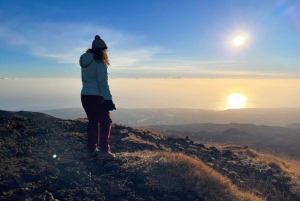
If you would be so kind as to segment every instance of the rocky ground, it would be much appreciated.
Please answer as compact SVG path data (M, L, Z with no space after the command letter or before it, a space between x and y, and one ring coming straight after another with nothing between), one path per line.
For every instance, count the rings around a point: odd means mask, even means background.
M235 154L236 149L247 150L247 147L232 146L225 149L218 149L214 147L207 147L202 144L195 144L187 139L178 139L168 138L150 131L134 129L123 125L113 125L111 136L112 151L117 155L117 159L110 161L103 161L89 156L85 146L86 142L85 133L87 125L86 120L82 119L72 121L56 119L43 120L18 117L9 118L0 116L0 200L75 200L133 200L147 200L151 201L158 200L211 200L204 194L200 194L186 187L186 183L177 180L178 185L170 191L165 191L149 184L151 175L141 173L138 167L131 165L133 161L140 159L130 153L142 154L146 152L140 151L179 152L199 160L230 179L232 183L245 192L250 192L266 200L300 200L300 185L296 176L283 171L277 164L265 164L256 162L248 157L243 157ZM161 167L156 171L166 171Z

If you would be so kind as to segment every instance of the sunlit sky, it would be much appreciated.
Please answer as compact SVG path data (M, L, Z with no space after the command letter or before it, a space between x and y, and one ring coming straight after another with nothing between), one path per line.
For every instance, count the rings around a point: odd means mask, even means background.
M1 1L0 12L0 78L80 78L80 69L78 63L79 56L90 46L95 34L99 34L107 43L111 59L110 74L111 78L147 78L184 77L249 78L300 78L300 4L299 0L254 0L250 1L232 0L206 0L202 1L194 0L154 0L144 1L136 0L124 1L120 0L108 1L73 1L19 0L12 1ZM242 45L234 45L234 40L242 36Z

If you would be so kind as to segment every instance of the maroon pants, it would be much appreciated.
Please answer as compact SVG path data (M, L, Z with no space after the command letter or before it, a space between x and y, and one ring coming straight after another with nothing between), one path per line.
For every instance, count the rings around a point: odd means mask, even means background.
M89 150L91 150L95 149L95 144L99 147L101 151L110 151L110 133L112 120L111 119L110 112L106 110L106 111L102 109L103 105L103 100L104 100L102 96L86 95L81 95L81 99L82 105L85 111L89 121L87 131L87 145Z

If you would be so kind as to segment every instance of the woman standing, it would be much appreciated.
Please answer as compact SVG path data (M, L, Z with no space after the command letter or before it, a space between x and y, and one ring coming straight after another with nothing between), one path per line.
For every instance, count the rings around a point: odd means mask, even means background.
M110 152L110 138L111 124L112 122L110 114L110 110L116 110L115 106L112 100L112 97L108 83L108 65L110 65L109 58L107 52L107 48L106 44L97 34L92 44L92 49L89 48L80 58L79 62L81 67L82 82L81 99L82 104L88 118L87 143L88 151L99 158L115 158L115 154Z

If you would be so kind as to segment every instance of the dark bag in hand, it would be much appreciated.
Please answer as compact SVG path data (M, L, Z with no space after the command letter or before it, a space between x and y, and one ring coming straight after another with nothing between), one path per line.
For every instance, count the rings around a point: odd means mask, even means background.
M112 100L104 100L103 103L103 110L108 110L109 111L116 110L115 104L114 104Z

